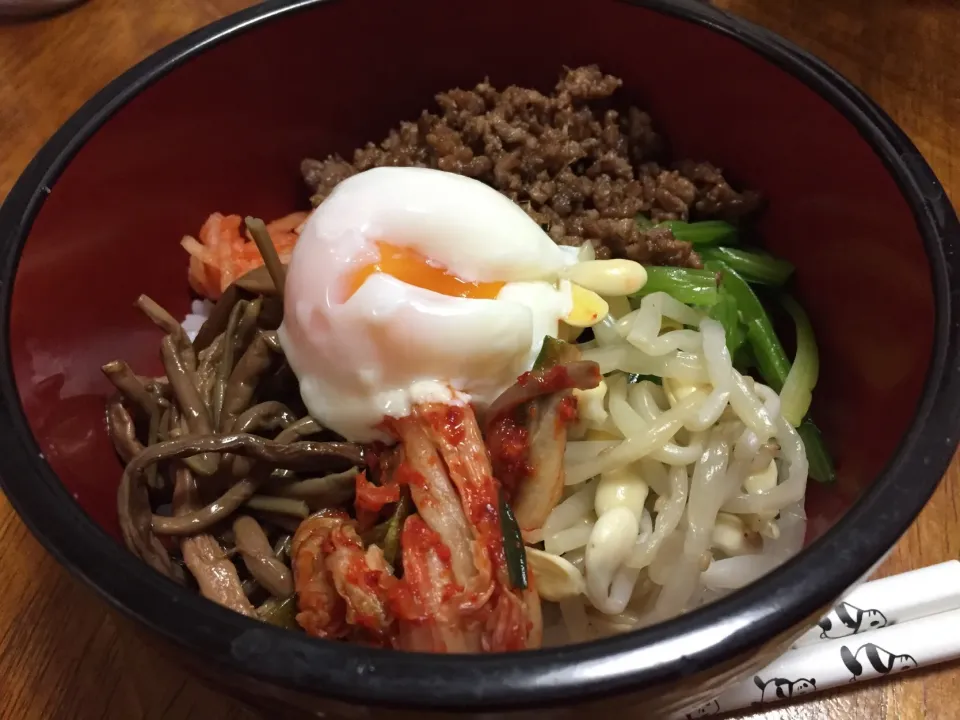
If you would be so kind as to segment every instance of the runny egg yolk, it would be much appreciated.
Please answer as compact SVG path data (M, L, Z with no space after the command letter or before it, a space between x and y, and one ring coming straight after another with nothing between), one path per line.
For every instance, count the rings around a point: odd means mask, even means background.
M496 299L505 282L477 282L465 280L450 272L444 267L412 249L393 245L379 240L376 244L380 258L374 262L358 267L345 278L344 302L350 298L371 275L379 273L388 275L409 285L448 296L475 299Z

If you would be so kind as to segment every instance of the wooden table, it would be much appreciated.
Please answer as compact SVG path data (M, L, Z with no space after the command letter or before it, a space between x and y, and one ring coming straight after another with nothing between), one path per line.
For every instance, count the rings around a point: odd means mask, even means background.
M0 718L69 720L159 718L253 718L248 713L182 675L162 670L126 627L117 624L96 598L73 582L39 546L0 495ZM717 4L741 14L788 37L828 61L879 102L917 144L953 198L960 192L960 149L954 136L960 121L960 6L949 0L718 0ZM4 197L27 162L59 125L102 85L153 51L193 29L251 3L247 0L93 0L67 14L49 19L0 26L0 198ZM800 705L754 714L750 718L849 718L853 720L953 720L960 715L960 663L815 697ZM884 575L960 557L960 467L955 460L941 488L882 568Z

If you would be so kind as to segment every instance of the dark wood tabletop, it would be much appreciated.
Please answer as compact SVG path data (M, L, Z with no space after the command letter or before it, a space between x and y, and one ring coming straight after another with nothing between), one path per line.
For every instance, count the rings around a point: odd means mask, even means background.
M150 719L245 720L255 716L158 661L90 592L73 581L35 541L0 494L0 718L22 720L125 720ZM715 3L770 28L826 60L875 99L912 138L953 198L960 192L960 4L954 0L719 0ZM250 4L249 0L92 0L68 13L50 18L0 25L0 200L44 141L99 88L139 60L191 30ZM808 698L804 703L743 717L870 720L954 720L960 716L960 663ZM955 460L937 493L882 567L881 574L896 573L960 557L960 467Z

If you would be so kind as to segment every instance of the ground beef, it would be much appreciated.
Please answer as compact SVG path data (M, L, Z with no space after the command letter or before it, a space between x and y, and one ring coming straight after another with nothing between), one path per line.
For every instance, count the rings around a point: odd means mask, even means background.
M302 171L316 207L345 177L378 166L411 166L435 168L480 179L516 202L561 245L579 245L589 239L600 258L624 257L650 264L700 267L700 258L689 244L678 240L664 227L640 228L633 218L642 213L652 221L719 218L734 222L755 211L760 203L757 193L734 191L714 165L686 160L670 165L664 161L664 144L647 114L631 106L624 113L612 107L612 97L623 82L591 65L565 71L551 95L513 85L500 92L485 81L472 90L454 89L436 96L439 113L424 111L417 122L403 122L378 145L371 143L355 152L352 163L338 156L303 160Z

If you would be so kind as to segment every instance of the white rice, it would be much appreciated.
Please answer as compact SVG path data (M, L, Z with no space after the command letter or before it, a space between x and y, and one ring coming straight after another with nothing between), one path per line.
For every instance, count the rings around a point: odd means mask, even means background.
M194 300L191 304L191 308L190 312L185 318L181 324L191 341L195 339L196 336L203 324L209 316L214 306L209 300Z

